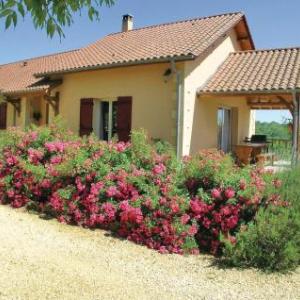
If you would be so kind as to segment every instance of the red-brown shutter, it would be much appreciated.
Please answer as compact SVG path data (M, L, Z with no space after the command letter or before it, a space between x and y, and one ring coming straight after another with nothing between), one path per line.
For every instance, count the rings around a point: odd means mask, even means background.
M131 128L132 110L132 97L118 97L117 106L117 129L118 139L125 142L129 141L130 137Z
M80 106L80 136L87 135L91 134L93 130L93 99L81 99Z
M1 103L0 106L0 129L6 129L7 125L7 103Z

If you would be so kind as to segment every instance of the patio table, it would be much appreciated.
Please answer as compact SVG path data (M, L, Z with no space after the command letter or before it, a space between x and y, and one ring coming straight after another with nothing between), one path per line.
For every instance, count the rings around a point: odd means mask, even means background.
M263 150L268 148L268 143L243 143L235 146L235 153L239 162L246 165L251 163L252 162L256 162L256 157L263 152Z

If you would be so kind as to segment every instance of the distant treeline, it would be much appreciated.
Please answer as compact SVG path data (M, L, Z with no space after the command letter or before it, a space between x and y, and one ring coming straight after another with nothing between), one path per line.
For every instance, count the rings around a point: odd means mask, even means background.
M264 122L256 121L256 134L260 134L267 135L269 139L273 138L274 139L289 139L291 138L291 134L290 132L287 124L285 124L274 122Z

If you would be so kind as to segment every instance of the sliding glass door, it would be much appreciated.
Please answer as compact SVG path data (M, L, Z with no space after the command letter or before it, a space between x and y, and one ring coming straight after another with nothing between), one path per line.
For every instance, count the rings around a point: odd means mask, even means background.
M218 123L218 148L226 153L231 151L231 147L232 141L231 143L232 129L232 121L231 123L232 116L232 112L230 108L219 108L218 111L217 121Z

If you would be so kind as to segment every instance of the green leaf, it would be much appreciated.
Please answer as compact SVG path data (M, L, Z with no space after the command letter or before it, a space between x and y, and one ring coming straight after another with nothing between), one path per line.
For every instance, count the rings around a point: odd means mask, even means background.
M11 9L6 9L0 12L0 18L3 17L5 17L9 15L13 12Z
M17 24L17 13L15 12L13 12L12 16L12 18L13 22L15 28Z
M23 18L25 15L25 11L24 7L22 3L18 3L18 11Z
M53 37L56 28L52 18L50 18L47 22L47 32L51 38L52 37Z
M11 26L12 20L12 15L8 15L6 19L5 25L5 29L7 29Z

